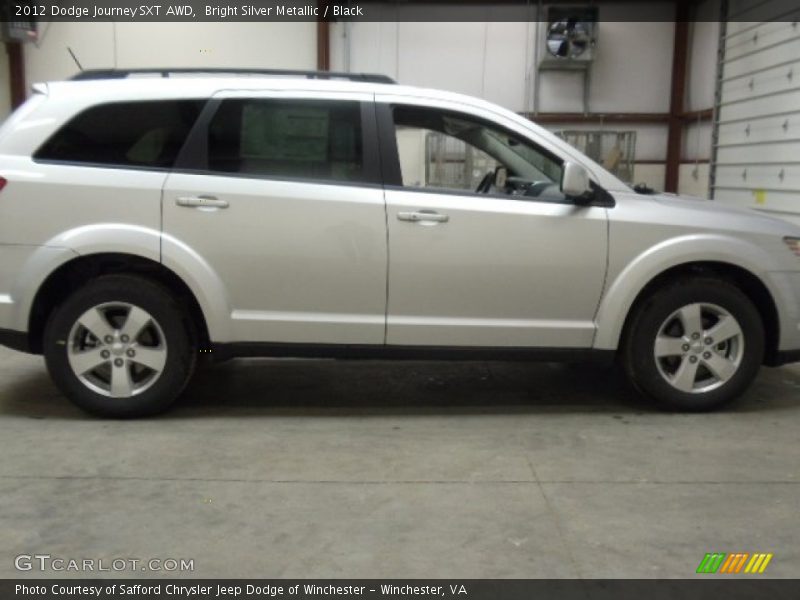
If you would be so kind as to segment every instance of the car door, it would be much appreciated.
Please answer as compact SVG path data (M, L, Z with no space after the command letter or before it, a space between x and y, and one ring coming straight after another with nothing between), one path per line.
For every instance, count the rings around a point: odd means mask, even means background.
M222 341L353 344L380 344L384 343L387 268L385 208L378 170L373 99L372 95L274 91L240 92L220 92L208 103L163 191L163 232L198 256L224 285L230 310L232 339Z
M478 111L469 112L463 105L438 102L435 109L417 100L388 96L376 97L385 173L390 266L388 287L387 344L398 345L567 348L591 346L595 330L593 319L603 287L607 253L607 213L603 206L579 206L563 197L558 186L562 161L514 129L514 123L490 122ZM475 191L480 184L485 186L498 166L505 167L511 181L501 190L490 184L483 194ZM536 181L523 180L521 173Z

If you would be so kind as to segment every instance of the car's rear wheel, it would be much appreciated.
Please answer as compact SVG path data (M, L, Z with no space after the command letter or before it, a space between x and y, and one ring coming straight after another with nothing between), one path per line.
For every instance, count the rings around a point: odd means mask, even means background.
M763 360L764 346L764 329L759 313L748 297L737 288L725 281L707 278L697 278L671 284L658 290L640 304L632 316L623 350L623 361L629 377L635 386L666 408L693 411L713 410L733 400L746 390L755 377Z
M75 292L52 314L45 331L44 355L51 377L68 398L87 411L104 416L131 417L153 414L166 409L182 391L191 375L196 359L194 336L184 312L167 289L152 281L140 277L123 275L110 275L101 277Z

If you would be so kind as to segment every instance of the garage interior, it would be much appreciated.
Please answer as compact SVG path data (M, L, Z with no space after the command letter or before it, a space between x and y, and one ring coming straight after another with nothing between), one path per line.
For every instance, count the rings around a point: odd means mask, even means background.
M642 578L688 578L708 551L774 553L766 577L796 578L800 568L797 515L799 495L800 364L762 370L754 386L731 409L707 415L657 412L636 395L616 368L593 365L474 362L405 362L242 359L201 369L173 411L163 417L138 421L103 421L86 416L61 397L48 377L42 359L0 348L1 530L0 577L21 577L13 557L40 552L63 557L155 557L194 560L194 572L168 574L181 577ZM594 48L567 69L547 62L548 3L528 2L529 22L355 22L39 23L35 41L21 43L7 35L5 61L0 61L0 114L4 118L26 98L33 82L67 79L83 69L184 67L313 69L386 74L403 84L450 90L481 97L525 115L565 137L631 183L751 208L800 224L800 87L800 30L776 0L772 20L748 20L746 1L653 2L661 21L609 21L603 17L626 2L589 2L597 11ZM462 177L430 159L423 177ZM84 577L84 573L44 573L44 577ZM425 150L436 157L435 139ZM125 577L154 576L130 571Z

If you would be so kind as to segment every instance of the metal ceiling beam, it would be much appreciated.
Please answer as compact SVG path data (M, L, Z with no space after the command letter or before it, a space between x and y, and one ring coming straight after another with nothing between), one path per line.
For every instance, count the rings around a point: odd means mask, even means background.
M699 121L708 121L712 120L713 116L713 108L707 108L709 109L704 109L684 112L682 116L687 125Z
M673 60L671 82L671 93L668 131L665 182L664 189L668 192L677 192L678 188L684 123L684 100L686 91L689 35L689 27L690 7L688 2L684 0L677 0L675 7L675 26L673 50Z
M22 44L17 42L6 42L5 46L8 59L9 77L9 91L11 106L14 109L21 105L26 99L23 51Z
M672 117L670 113L571 113L541 112L537 114L531 113L521 113L521 115L535 122L542 124L556 124L560 123L575 124L652 124L661 125L668 124ZM686 125L701 121L710 121L713 113L712 109L699 110L685 112L678 116Z
M540 112L538 114L530 113L521 113L527 118L535 122L542 124L564 123L597 124L666 124L669 120L669 114L665 113L573 113Z
M324 71L330 70L330 23L321 16L317 22L317 70ZM319 14L324 16L327 0L319 0Z

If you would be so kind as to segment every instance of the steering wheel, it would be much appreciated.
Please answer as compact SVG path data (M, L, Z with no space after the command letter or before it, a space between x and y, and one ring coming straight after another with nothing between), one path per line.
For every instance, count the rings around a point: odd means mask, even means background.
M488 193L491 188L495 178L495 170L491 170L484 176L479 184L476 189L476 193Z
M554 183L547 180L537 181L531 183L527 188L525 196L538 197L549 188L555 185Z

